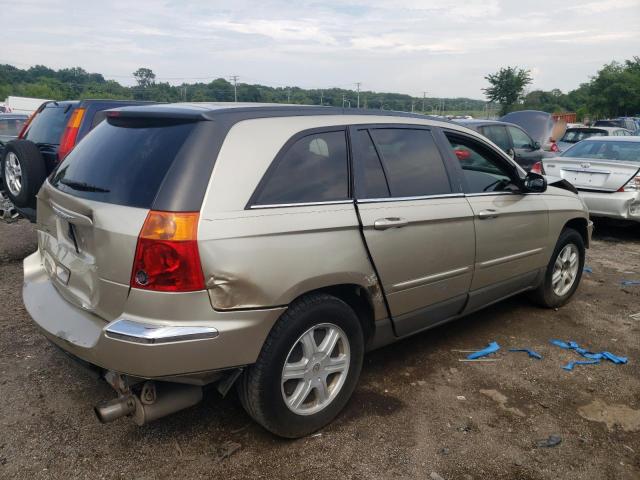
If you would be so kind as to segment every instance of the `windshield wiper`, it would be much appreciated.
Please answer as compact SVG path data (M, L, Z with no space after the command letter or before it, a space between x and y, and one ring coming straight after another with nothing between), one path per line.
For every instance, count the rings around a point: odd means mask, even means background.
M79 182L71 180L66 179L62 178L59 182L75 190L81 191L92 192L104 193L108 193L111 191L85 182Z

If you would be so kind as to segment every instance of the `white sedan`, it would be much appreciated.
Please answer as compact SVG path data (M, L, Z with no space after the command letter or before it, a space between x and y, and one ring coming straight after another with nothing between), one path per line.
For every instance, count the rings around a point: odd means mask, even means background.
M578 142L559 156L544 159L531 170L550 176L562 178L575 186L588 208L592 217L606 217L640 222L640 136L628 136L624 137L594 137Z

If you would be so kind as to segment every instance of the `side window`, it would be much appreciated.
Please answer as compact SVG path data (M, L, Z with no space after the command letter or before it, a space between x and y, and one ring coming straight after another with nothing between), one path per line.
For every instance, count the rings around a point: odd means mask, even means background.
M370 131L384 166L390 191L391 197L407 197L444 194L451 193L451 188L444 164L430 131L421 129L391 128L375 128Z
M532 140L530 138L526 133L519 129L515 127L507 127L512 138L514 148L532 148L533 144Z
M354 142L354 157L355 183L356 193L359 198L364 199L385 198L390 196L389 190L383 169L379 157L369 133L367 130L358 130Z
M488 138L505 152L511 148L510 141L505 127L496 125L491 125L482 127L482 134Z
M513 191L518 189L512 183L511 176L501 158L489 148L474 140L463 136L447 133L446 135L453 151L460 163L467 186L467 193L484 193L502 191Z
M271 205L344 200L349 198L349 181L345 132L340 131L313 134L300 138L274 161L278 162L270 168L258 191L254 205Z

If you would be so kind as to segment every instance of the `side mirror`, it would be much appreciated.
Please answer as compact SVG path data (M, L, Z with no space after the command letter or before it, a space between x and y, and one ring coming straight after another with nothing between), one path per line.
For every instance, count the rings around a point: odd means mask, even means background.
M540 142L536 141L534 141L532 146L533 148L533 150L537 150L541 148L541 146Z
M528 172L526 176L522 181L522 185L526 193L541 193L547 190L547 182L544 176L533 172Z

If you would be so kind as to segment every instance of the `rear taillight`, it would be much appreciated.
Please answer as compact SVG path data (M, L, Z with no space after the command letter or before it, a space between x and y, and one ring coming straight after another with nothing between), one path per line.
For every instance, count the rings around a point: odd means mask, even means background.
M559 148L557 144L558 143L552 142L550 147L550 151L553 152L559 152Z
M205 290L204 280L197 243L197 229L199 217L199 213L179 213L152 211L148 214L138 239L130 284L132 288L170 292L184 292Z
M33 112L28 118L23 125L19 133L17 138L19 139L23 139L26 132L33 119L38 112Z
M531 172L542 175L544 174L544 170L542 162L536 162L531 168Z
M81 123L85 113L85 108L78 108L73 111L69 120L63 133L58 151L58 157L61 162L70 152L74 148Z
M640 191L640 176L636 176L631 178L629 182L628 182L623 186L618 189L618 192L635 192Z

